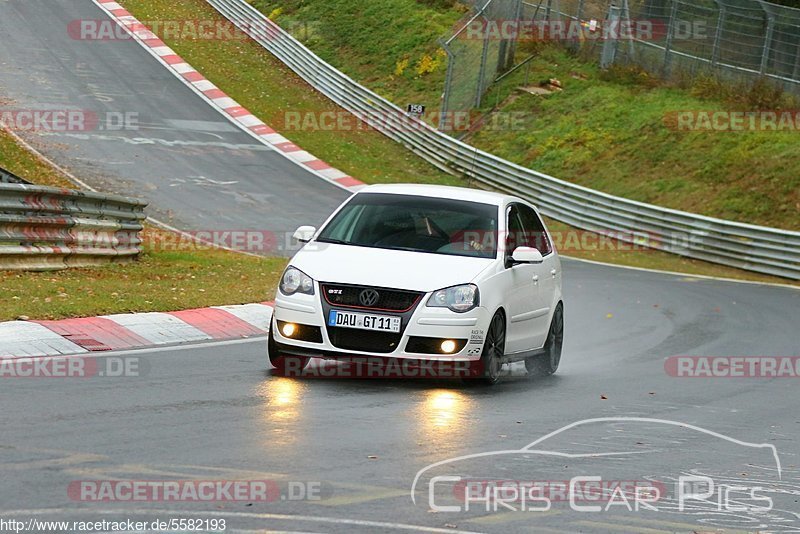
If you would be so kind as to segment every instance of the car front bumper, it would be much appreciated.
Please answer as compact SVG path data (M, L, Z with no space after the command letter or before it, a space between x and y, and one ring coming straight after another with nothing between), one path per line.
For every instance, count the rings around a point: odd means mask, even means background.
M287 297L279 293L275 300L273 316L271 322L271 332L274 340L281 352L294 355L344 360L362 357L374 357L386 359L431 360L446 362L472 362L480 359L490 316L487 309L479 307L464 313L456 313L446 308L425 307L428 294L419 302L408 320L397 347L391 352L378 352L355 350L338 347L333 343L329 333L319 295L297 294ZM450 354L407 352L408 341L413 337L461 340L466 341L462 349ZM320 328L322 336L322 343L286 338L277 326L277 321ZM362 310L350 310L345 307L335 307L340 310L383 315L400 315L389 312ZM352 335L370 332L363 330L353 330Z

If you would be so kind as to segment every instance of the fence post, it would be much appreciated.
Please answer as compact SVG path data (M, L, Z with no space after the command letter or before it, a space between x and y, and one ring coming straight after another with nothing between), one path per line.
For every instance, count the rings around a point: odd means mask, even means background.
M580 27L582 19L585 6L585 0L579 0L578 2L577 11L575 17L576 22ZM582 40L578 38L573 44L573 49L577 51L580 49L581 44Z
M519 38L523 7L523 0L516 0L516 6L514 12L516 31L514 38L507 41L506 58L506 62L501 64L504 71L513 67L515 62L516 49Z
M480 107L484 87L484 79L486 67L490 36L489 37L490 32L486 31L484 37L479 71L478 76L477 92L476 97L475 106L476 108ZM486 19L485 15L481 16Z
M792 79L796 80L800 80L800 42L796 46L795 64L793 70Z
M719 0L715 0L719 8L719 14L717 23L712 51L711 63L712 67L716 65L719 60L720 44L721 42L722 32L726 19L726 15L727 13L724 5Z
M678 8L678 0L672 0L672 4L670 13L670 17L668 25L668 30L664 48L663 73L665 76L669 73L671 54L672 41L674 36L674 27L676 20Z
M446 124L446 117L449 105L449 99L451 90L453 70L453 65L455 61L455 56L446 42L440 41L442 47L445 51L447 56L447 65L444 89L439 116L438 130L443 131Z
M609 26L613 31L617 33L616 37L607 35L602 47L600 66L604 69L608 68L615 60L617 39L619 38L620 26L620 20L621 8L612 4L609 7L608 20Z
M767 28L762 55L760 69L760 74L764 75L766 72L774 31L774 25L775 19L771 14L767 14Z

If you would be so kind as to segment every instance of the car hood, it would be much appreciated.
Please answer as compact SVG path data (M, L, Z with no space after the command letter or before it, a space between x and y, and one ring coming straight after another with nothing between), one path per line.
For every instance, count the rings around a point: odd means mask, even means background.
M401 251L344 245L311 242L295 255L290 264L301 270L317 281L402 289L431 292L449 286L470 282L479 274L493 263L494 259Z

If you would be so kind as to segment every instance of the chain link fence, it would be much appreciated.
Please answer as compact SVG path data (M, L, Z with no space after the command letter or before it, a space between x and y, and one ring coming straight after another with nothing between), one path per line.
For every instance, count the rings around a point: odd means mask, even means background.
M522 0L472 0L473 12L459 23L459 27L454 34L441 42L448 58L448 63L439 126L440 130L447 130L446 122L454 112L467 111L480 106L484 94L499 73L513 65L516 39L506 38L497 32L495 22L500 21L516 21L522 16Z
M538 2L523 1L522 19L544 21L560 20L573 22L585 28L596 23L596 31L585 31L580 39L567 39L568 46L598 58L602 66L613 64L635 64L666 77L675 75L689 77L711 73L744 80L765 77L779 83L787 91L800 95L800 9L777 5L759 0L542 0ZM609 38L602 33L617 23L624 28Z
M677 76L687 78L714 73L737 81L765 77L778 83L787 91L800 95L800 9L754 0L472 0L473 11L442 44L449 57L442 106L440 129L446 130L444 122L454 112L479 108L487 90L498 76L514 66L516 46L520 40L558 40L581 55L597 59L603 68L615 64L634 64L665 77ZM507 21L517 22L512 31L503 31Z

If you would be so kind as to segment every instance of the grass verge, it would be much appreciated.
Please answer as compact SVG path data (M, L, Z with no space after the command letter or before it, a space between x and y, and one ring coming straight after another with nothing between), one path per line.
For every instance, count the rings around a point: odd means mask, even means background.
M13 136L0 127L0 166L20 177L32 183L49 186L70 188L75 187L64 176L34 154L19 146Z
M678 112L752 111L756 109L797 109L778 94L763 101L770 89L761 84L742 88L736 99L724 97L718 86L702 78L686 89L665 85L636 68L618 68L604 71L556 46L540 46L534 59L495 87L487 97L487 103L502 102L494 113L514 114L518 121L513 128L478 131L467 139L471 144L511 161L578 184L626 198L715 217L794 230L800 229L800 145L797 130L754 130L750 131L678 130L677 123ZM542 97L515 90L526 82L536 86L540 80L558 78L564 89Z
M165 40L177 52L227 93L268 123L280 130L280 122L270 121L287 111L321 112L337 108L328 100L316 92L264 49L252 41L208 41L174 38ZM282 130L283 134L324 160L368 183L403 182L437 183L463 186L476 185L437 171L412 154L375 131L321 131L307 130ZM785 279L757 274L711 263L683 258L660 251L624 251L590 247L582 250L571 250L567 253L574 257L615 264L737 279L779 283L788 283ZM188 0L178 3L167 0L122 0L122 4L141 20L225 20L203 0ZM367 23L362 20L360 38L347 38L350 47L338 48L336 44L318 44L325 47L324 57L357 79L369 72L370 58L378 65L388 65L389 55L382 59L373 54L356 59L370 44L365 42L370 34ZM295 24L304 19L303 9L313 10L312 20L334 28L338 16L330 18L324 14L328 3L287 0L287 11L274 17ZM374 0L385 9L370 9L371 24L386 23L386 17L395 18L395 12L386 7L408 4L410 0ZM440 13L449 12L454 4L448 0L424 0L421 4L410 2L417 6L423 4ZM393 50L404 45L395 41L407 39L390 32L383 37L382 46L372 50ZM424 27L418 32L431 36L440 30L441 21L427 27L424 20L416 22ZM550 221L553 231L574 230L565 225ZM254 0L255 5L267 10L273 5L263 0ZM415 54L425 48L419 42L413 49ZM352 8L342 7L347 12L364 4L356 2ZM420 94L431 89L420 85ZM362 67L349 68L351 62ZM339 32L340 40L345 32Z

